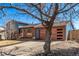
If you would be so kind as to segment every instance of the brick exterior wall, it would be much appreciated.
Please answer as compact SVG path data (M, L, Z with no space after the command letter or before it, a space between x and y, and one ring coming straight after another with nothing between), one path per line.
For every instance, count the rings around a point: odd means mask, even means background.
M40 39L43 39L41 40L45 39L45 30L46 32L45 28L41 28L40 31Z
M31 37L31 38L35 37L35 35L36 27L37 28L41 29L40 30L40 33L37 33L36 35L39 34L41 34L39 36L41 37L38 39L43 40L45 40L46 34L45 36L46 32L45 34L46 29L41 25L39 26L34 27L36 26L32 26L30 27L31 26L20 28L21 32L20 31L20 36L24 37L28 38L26 37ZM57 41L55 40L65 40L66 38L66 25L60 25L62 26L58 25L60 26L53 26L52 29L51 33L52 31L51 40ZM33 35L32 36L28 36L27 34L29 33ZM29 30L26 29L31 28L30 33Z
M55 26L57 27L53 27L52 30L51 40L55 40L53 41L58 40L65 40L66 36L66 31L65 26ZM45 30L46 32L45 28L41 28L40 33L40 39L44 40L45 38Z

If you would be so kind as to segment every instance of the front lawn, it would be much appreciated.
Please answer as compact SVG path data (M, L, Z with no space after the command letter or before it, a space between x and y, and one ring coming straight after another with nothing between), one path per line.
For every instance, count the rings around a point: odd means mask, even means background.
M1 40L0 43L0 47L2 47L12 45L22 42L23 41L11 40Z

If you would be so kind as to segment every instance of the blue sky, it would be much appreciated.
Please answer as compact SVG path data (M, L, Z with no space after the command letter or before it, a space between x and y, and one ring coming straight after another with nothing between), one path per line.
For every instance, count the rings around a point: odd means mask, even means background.
M8 20L17 20L17 21L21 21L21 22L29 23L32 24L32 23L39 23L39 21L29 16L29 15L22 14L18 11L14 9L12 9L10 8L10 9L4 9L3 11L7 14L4 17L2 17L2 14L0 13L0 26L4 26L5 24ZM76 29L79 29L79 21L78 18L76 18L74 19L74 25ZM4 5L4 6L9 6L9 4L0 4L0 7L1 5ZM79 7L76 7L76 8L79 8ZM1 12L1 11L0 11Z
M5 23L9 20L15 20L20 21L26 23L31 23L29 24L35 23L39 23L39 21L35 19L31 18L31 17L24 14L20 14L17 10L13 9L8 9L8 11L4 13L6 13L6 16L2 17L0 17L0 26L4 26L4 22ZM6 10L5 9L5 11L6 11Z
M3 10L6 15L3 17L2 16L2 11L0 11L0 26L4 26L5 23L9 20L15 20L20 21L26 23L31 23L29 24L35 23L39 23L39 21L33 18L28 15L24 14L17 10L12 8L8 8L10 9L3 9ZM10 6L10 4L8 3L0 3L0 6ZM22 8L26 8L24 5L23 7L22 4L18 4L16 5L21 5L20 7ZM13 4L15 5L17 4Z
M74 26L77 28L75 29L79 29L79 19L78 21L74 21Z

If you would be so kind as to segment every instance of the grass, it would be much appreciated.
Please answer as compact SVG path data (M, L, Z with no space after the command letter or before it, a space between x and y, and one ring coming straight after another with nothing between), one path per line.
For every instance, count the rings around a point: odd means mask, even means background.
M0 47L7 46L19 43L22 41L12 40L1 40L0 43Z

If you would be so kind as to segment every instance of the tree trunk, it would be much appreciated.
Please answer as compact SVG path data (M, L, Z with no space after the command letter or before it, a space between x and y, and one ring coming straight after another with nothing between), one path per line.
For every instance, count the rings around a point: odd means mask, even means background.
M50 49L51 39L50 40L51 36L51 32L47 30L46 29L46 34L44 47L43 46L44 50L45 54L46 54L50 53Z

